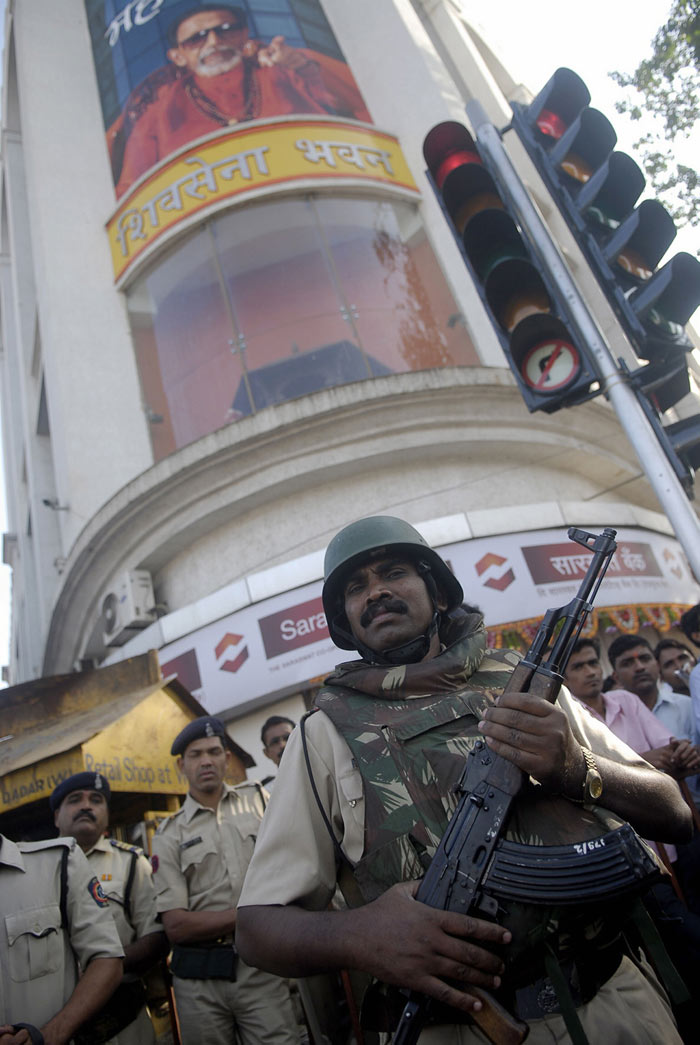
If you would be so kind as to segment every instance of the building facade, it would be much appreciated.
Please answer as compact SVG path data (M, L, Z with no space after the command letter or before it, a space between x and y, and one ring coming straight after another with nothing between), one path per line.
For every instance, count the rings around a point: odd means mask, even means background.
M191 0L11 0L7 3L3 84L0 274L2 412L9 522L3 557L13 568L11 683L110 662L152 649L210 711L222 714L245 749L259 754L259 725L272 711L300 717L316 679L336 661L319 602L323 548L340 526L364 514L397 514L418 525L449 557L471 600L483 606L496 643L526 637L533 618L573 584L581 565L565 546L567 525L620 527L626 552L601 603L604 627L625 627L630 604L636 620L665 632L699 593L672 532L612 411L603 398L550 415L528 414L426 175L421 144L430 127L446 119L465 121L464 102L478 97L498 127L509 123L509 98L526 98L452 0L243 0L217 8ZM617 355L630 352L563 223L549 212L551 227ZM521 148L505 141L536 199L541 187Z

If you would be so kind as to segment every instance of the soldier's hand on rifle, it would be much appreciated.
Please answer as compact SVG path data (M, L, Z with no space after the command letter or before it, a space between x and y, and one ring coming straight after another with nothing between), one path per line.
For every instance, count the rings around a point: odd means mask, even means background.
M374 902L353 911L353 916L357 918L363 952L362 961L359 965L382 981L417 991L466 1012L481 1008L481 1003L467 990L470 984L492 990L499 986L504 962L488 948L510 943L511 934L498 925L469 916L436 909L414 899L418 882L404 882L393 886Z
M491 750L512 762L550 791L579 798L585 773L585 763L580 746L573 734L566 714L557 706L531 692L505 692L497 703L486 709L479 728Z

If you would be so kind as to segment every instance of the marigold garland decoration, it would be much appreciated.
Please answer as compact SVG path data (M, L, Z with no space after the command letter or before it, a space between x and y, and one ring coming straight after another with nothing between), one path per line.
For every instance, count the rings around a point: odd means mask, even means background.
M581 637L591 638L597 635L618 632L633 634L645 627L652 627L663 634L679 623L681 615L691 607L687 604L641 604L633 606L613 606L592 610L581 632ZM541 621L540 616L487 628L487 639L489 647L493 649L507 648L525 650L529 647Z

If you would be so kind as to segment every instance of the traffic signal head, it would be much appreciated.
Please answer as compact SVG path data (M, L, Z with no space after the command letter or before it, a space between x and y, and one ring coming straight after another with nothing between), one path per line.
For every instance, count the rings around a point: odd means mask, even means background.
M677 233L672 217L658 201L646 200L635 206L645 187L645 178L637 164L626 154L614 151L616 132L603 114L589 107L590 95L584 82L571 70L559 68L529 106L513 104L513 124L580 243L640 359L659 361L689 350L693 346L680 330L700 303L700 262L686 255L684 261L656 269Z
M638 357L647 363L632 375L637 389L647 390L651 411L666 411L689 391L686 354L694 347L683 329L700 302L700 262L688 254L678 254L659 269L660 262L677 233L672 217L659 201L649 199L637 204L646 184L639 166L626 154L615 151L616 133L605 116L589 106L590 95L584 82L572 70L558 69L529 106L513 103L513 125L575 236Z
M557 288L538 263L521 231L506 205L471 136L463 125L450 121L433 127L424 141L424 156L434 185L481 297L493 321L495 329L529 410L553 411L590 397L592 388L597 386L597 374L586 356L577 346L560 313Z
M660 445L689 497L693 498L694 486L694 472L700 465L700 415L695 415L668 425L663 425L652 396L648 395L646 390L636 389L636 396L643 409Z

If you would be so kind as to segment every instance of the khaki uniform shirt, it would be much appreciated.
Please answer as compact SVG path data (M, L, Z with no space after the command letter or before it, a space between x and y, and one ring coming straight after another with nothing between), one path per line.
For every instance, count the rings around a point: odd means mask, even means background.
M163 932L162 926L157 919L156 899L150 863L138 847L128 845L113 839L101 838L92 849L86 853L90 867L100 883L102 890L110 903L110 909L115 921L121 942L124 947L149 934ZM125 893L134 854L136 854L136 865L130 893L130 912L128 920L125 911Z
M227 785L216 810L201 805L188 794L180 810L160 825L153 840L153 875L158 913L176 909L197 910L225 910L237 907L243 883L252 855L267 797L263 789L254 782L245 782L233 787Z
M312 790L301 741L301 732L298 728L291 735L279 768L274 794L261 829L239 906L295 904L310 910L324 910L331 900L336 887L336 853ZM314 782L337 839L350 862L356 863L363 854L365 816L363 782L359 770L355 768L349 747L323 712L316 712L305 724L309 755ZM569 718L575 738L595 753L632 765L649 765L598 722L562 688L557 701Z
M123 951L109 907L99 896L96 877L73 837L17 844L0 835L0 1024L26 1022L41 1026L62 1009L71 996L77 981L76 957L83 969L94 959L123 957ZM66 898L68 932L62 927L60 906L61 890L61 856L66 847L69 851L67 870L68 887Z

